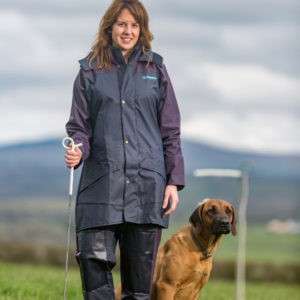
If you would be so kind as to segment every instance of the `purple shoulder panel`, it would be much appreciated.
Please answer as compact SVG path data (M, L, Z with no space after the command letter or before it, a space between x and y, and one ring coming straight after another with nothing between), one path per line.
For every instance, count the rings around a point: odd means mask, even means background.
M161 135L163 142L164 153L167 178L167 184L177 185L178 189L179 190L183 189L185 184L184 179L184 162L181 148L180 129L180 114L175 94L173 89L172 84L165 66L164 64L162 67L158 66L162 77L161 81L163 102L160 111L160 118L159 123Z
M85 91L85 78L92 78L92 70L85 71L81 68L75 80L73 88L73 96L71 109L69 121L66 124L66 129L69 136L72 137L75 143L81 143L84 145L80 148L82 152L82 160L84 161L89 156L90 150L90 140L92 133L92 129L90 121L90 115L87 101Z

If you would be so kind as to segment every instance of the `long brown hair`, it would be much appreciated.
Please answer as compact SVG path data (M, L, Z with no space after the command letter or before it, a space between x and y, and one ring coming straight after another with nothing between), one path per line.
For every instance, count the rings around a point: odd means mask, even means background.
M108 49L112 42L112 28L118 17L123 9L128 9L140 27L140 31L139 38L136 44L140 46L144 55L146 55L148 61L147 66L149 65L150 59L148 55L146 54L146 50L151 50L151 41L153 40L153 36L149 29L149 18L147 12L142 3L138 0L114 0L102 18L100 23L99 28L96 39L91 49L91 54L88 60L91 68L92 60L96 58L97 62L97 68L104 68L108 70L110 69L111 63L109 54Z

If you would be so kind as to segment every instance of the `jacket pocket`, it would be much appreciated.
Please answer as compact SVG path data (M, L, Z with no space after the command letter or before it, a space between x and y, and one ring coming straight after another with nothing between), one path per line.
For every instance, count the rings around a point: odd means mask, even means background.
M145 160L139 165L141 165L141 169L142 169L158 173L166 182L166 175L164 161L160 160Z
M162 161L162 165L154 162L150 164L145 161L141 165L139 172L139 188L143 207L144 206L155 202L162 203L164 195L166 184L166 179L164 163Z

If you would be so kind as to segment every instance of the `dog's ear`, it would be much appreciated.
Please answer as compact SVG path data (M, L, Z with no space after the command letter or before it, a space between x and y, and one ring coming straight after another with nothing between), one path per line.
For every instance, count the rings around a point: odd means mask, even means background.
M231 232L234 237L237 233L236 226L236 215L235 208L232 206L231 205L232 211L232 215L233 213L232 217L231 228Z
M192 214L189 219L189 223L190 222L192 226L196 227L198 222L199 222L203 221L201 220L201 216L199 216L199 210L198 212L199 207L197 207Z
M189 221L193 227L195 227L198 234L202 231L201 230L203 223L202 216L202 212L204 204L201 204L196 208L192 214L189 219Z

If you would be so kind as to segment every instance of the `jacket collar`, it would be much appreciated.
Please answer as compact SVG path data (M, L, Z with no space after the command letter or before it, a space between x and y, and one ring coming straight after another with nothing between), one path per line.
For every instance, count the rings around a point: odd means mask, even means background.
M120 48L114 47L112 44L109 48L110 56L111 54L112 63L119 64L125 64L124 56L123 55ZM132 51L128 60L128 63L132 63L134 61L138 58L141 51L141 47L139 46L135 46Z
M142 53L141 48L140 46L135 46L133 50L129 59L129 63L131 63L137 61L144 62L148 63L148 59L147 56ZM120 49L115 47L111 45L109 48L109 52L111 56L112 62L112 63L117 64L124 64L125 62L124 58ZM79 62L83 69L87 71L96 67L97 63L96 59L94 59L91 63L91 67L89 66L88 59L90 57L91 53L91 51L86 57L80 60L79 61ZM162 66L163 61L162 57L154 52L147 50L146 53L149 57L151 63L152 62L158 64Z

